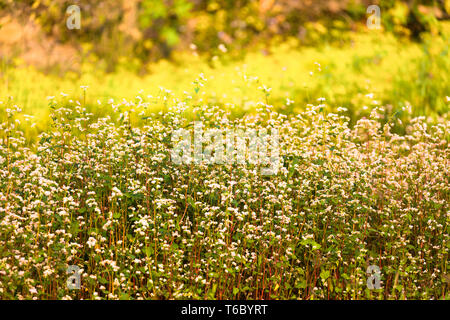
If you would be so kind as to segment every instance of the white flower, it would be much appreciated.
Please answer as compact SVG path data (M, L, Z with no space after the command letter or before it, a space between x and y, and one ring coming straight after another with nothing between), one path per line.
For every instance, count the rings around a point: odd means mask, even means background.
M117 197L121 197L123 195L121 191L116 187L113 187L112 192L112 196L113 198L117 196Z
M218 49L224 53L228 52L227 51L227 49L224 44L220 44L218 47Z
M91 237L90 236L87 242L88 246L91 248L95 246L96 242L97 242L95 238Z

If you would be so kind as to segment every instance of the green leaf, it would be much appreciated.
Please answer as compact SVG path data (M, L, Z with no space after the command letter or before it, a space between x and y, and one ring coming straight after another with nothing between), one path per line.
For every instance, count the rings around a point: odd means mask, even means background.
M73 221L71 225L71 233L76 236L76 234L77 236L79 232L79 228L78 221Z
M325 282L330 276L330 271L326 270L322 270L320 274L320 276L323 282Z
M193 198L189 196L187 199L190 205L195 209L197 209L197 207L193 199L191 199Z
M122 300L130 300L130 296L128 294L124 293L121 294L119 299Z
M106 279L100 276L98 276L98 281L102 284L107 284L108 282Z
M169 27L165 27L161 32L162 36L165 40L169 46L173 46L177 44L179 40L179 36L175 29Z
M217 287L218 286L216 282L214 285L213 283L212 292L211 290L213 297L215 295L217 288Z
M300 288L302 289L306 288L307 284L306 280L304 279L300 280L302 281L296 283L295 286L296 288Z
M301 244L306 246L307 245L311 245L312 249L315 250L322 248L320 247L322 246L313 240L311 239L307 239L302 241L301 240Z
M145 247L144 251L147 257L148 257L152 256L153 252L153 248L151 247Z

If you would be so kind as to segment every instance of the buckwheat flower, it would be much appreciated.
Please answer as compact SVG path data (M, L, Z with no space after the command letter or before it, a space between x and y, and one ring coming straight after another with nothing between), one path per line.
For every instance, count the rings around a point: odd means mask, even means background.
M81 89L85 91L88 89L88 86L80 86Z
M43 275L45 276L43 277L47 277L54 273L54 271L48 267L46 266L44 269Z
M268 93L269 92L273 89L269 87L266 87L264 84L263 87L264 91Z
M218 49L224 53L228 52L227 51L227 49L224 44L220 44L218 47Z
M108 298L114 300L112 299L117 299L117 295L113 294L114 293L109 293L108 296Z
M116 187L113 187L112 191L112 195L111 195L113 198L117 196L118 197L119 197L123 196L122 192Z
M95 238L91 237L90 236L87 242L88 246L91 248L95 246L96 242L97 242Z

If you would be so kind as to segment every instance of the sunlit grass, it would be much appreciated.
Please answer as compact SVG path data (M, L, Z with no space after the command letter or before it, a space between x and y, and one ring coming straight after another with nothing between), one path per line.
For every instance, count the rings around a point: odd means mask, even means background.
M62 79L55 75L44 75L30 67L3 67L0 95L4 100L9 96L28 113L38 117L37 130L42 130L47 126L48 105L46 96L58 96L61 92L69 95L72 99L81 101L83 93L79 86L88 85L87 108L95 114L101 113L98 102L105 104L109 99L134 99L137 95L145 99L148 95L157 96L161 87L169 89L180 97L187 89L191 94L192 82L200 72L209 80L203 96L203 102L219 105L239 115L254 111L256 102L261 99L262 93L257 88L263 84L272 88L270 100L283 113L299 112L318 98L325 97L333 108L346 107L352 120L367 114L370 107L379 104L385 104L390 112L401 109L404 105L411 105L414 115L436 116L446 111L447 107L445 99L450 93L450 65L448 50L448 38L430 38L424 44L420 44L397 40L388 34L366 33L352 34L351 44L346 44L341 47L320 46L313 48L294 49L288 44L271 49L270 54L265 55L260 52L249 52L243 61L231 61L225 53L208 62L192 53L180 53L174 57L175 63L161 61L148 67L148 75L140 77L123 65L116 73L106 74L92 64L85 64L80 74L68 72ZM155 110L161 109L162 105L154 105Z

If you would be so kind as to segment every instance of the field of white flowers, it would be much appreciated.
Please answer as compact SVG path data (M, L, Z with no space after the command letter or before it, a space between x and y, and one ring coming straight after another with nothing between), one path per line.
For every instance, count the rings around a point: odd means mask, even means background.
M311 105L304 112L288 116L277 113L265 100L254 114L236 118L217 107L200 104L193 106L183 99L160 99L166 106L163 112L143 115L137 112L141 105L134 102L110 102L110 116L95 118L78 103L52 101L52 126L40 135L37 144L30 145L18 127L20 110L12 104L8 106L0 130L0 298L5 299L365 299L448 299L448 276L450 175L449 121L448 114L432 122L424 117L409 119L404 136L391 131L396 115L382 123L383 107L375 107L370 115L351 126L343 108L336 114L328 112L324 101ZM172 134L180 128L191 128L193 120L202 121L206 128L235 129L275 128L278 132L280 165L276 175L262 175L257 164L241 163L208 164L204 163L176 164L171 160ZM67 285L67 266L81 267L81 289L70 290ZM367 287L367 268L372 265L380 267L381 288L372 290Z

